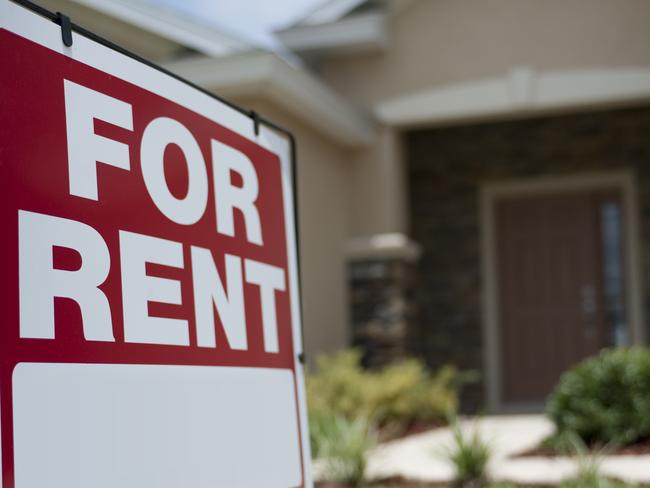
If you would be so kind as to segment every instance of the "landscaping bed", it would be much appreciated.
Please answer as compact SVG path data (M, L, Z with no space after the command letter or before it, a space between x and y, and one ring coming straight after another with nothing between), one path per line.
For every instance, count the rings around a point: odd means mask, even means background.
M454 413L461 376L450 367L431 373L418 361L408 360L377 370L366 370L361 367L358 352L348 351L320 361L318 372L308 376L307 387L310 409L310 434L313 452L319 459L319 477L329 480L315 483L317 488L398 488L402 487L481 488L556 487L563 488L621 488L645 486L608 479L609 473L647 483L645 457L619 461L627 463L622 468L618 460L606 459L611 455L650 456L650 348L615 348L585 360L564 374L547 402L547 414L556 431L536 447L520 453L516 443L505 458L495 458L494 446L483 438L504 427L501 418L485 428L477 422L472 426L464 419L462 428ZM451 479L455 482L423 482L400 477L366 481L368 455L378 443L408 437L440 427L448 422L448 431L431 433L431 438L451 439L442 454L455 470L452 476L438 474L438 467L425 472L436 473L430 479ZM544 460L528 461L536 474L528 479L547 484L488 483L491 473L498 477L501 470L487 470L490 459L533 457L569 457L577 471L563 474L572 478L559 483L557 475L547 476L557 462L563 470L572 463L565 460ZM400 442L386 446L386 452L409 457L409 464L435 462L433 449L429 457L420 454L430 439L426 434L406 442L407 447L416 447L417 452L405 448ZM549 433L550 423L532 423L532 431L537 432L531 442L519 444L530 446ZM402 473L407 476L420 470L391 469L384 474ZM381 466L373 466L373 472L382 475Z
M522 484L507 482L496 482L485 484L470 483L462 485L454 483L442 483L415 481L400 477L394 477L382 480L369 481L362 485L345 484L329 482L315 482L315 488L424 488L604 488L650 488L646 485L632 485L616 480L608 480L608 484L600 486L595 486L576 484L571 484L571 482L565 482L559 485L545 484Z

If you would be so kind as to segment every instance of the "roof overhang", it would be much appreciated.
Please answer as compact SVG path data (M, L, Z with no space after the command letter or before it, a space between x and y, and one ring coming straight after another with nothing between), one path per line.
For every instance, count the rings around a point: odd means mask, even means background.
M369 14L352 16L330 23L310 25L300 25L276 32L277 38L289 49L300 54L352 54L384 50L388 44L388 39L386 17L382 12Z
M164 67L204 88L229 98L261 98L274 103L285 111L339 144L348 147L360 147L371 143L374 137L374 129L371 121L353 108L323 84L304 71L295 68L274 54L266 52L256 51L222 58L198 57L169 63Z
M375 106L374 113L380 122L392 126L448 125L476 121L531 117L538 114L557 113L571 111L624 106L642 102L650 102L650 69L642 68L563 71L538 73L528 68L515 68L505 77L447 85L382 101Z

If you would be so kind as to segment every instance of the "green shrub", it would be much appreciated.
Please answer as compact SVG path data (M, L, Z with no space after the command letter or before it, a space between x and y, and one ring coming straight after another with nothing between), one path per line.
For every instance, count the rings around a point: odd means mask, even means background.
M309 422L309 431L311 454L313 458L318 458L322 456L322 450L323 440L327 438L328 434L328 428L332 417L310 413L308 418Z
M558 385L547 402L547 413L556 425L556 432L559 437L565 432L575 432L586 444L629 444L646 437L650 436L650 350L642 348L620 348L602 351L598 356L585 360L577 366L563 375Z
M325 475L328 480L361 486L365 479L368 452L375 444L375 437L370 424L367 419L361 418L351 420L340 416L330 416L321 418L318 433L318 448L320 456L325 462Z
M369 417L367 398L373 385L367 380L367 376L360 366L360 353L355 350L346 350L330 356L324 355L317 357L317 373L307 375L306 380L307 397L310 416L325 417L340 416L350 419L363 416Z
M447 456L454 466L455 472L455 476L454 481L457 486L477 485L484 486L487 482L487 466L490 459L491 453L490 447L480 437L476 426L473 433L469 435L464 435L457 420L454 417L451 422L453 437L453 444L447 452Z
M375 384L368 399L370 412L380 425L407 425L422 421L442 421L457 408L458 395L454 383L458 374L455 369L448 366L441 369L435 374L431 375L420 361L411 359L387 367L373 376Z
M446 367L431 375L420 361L412 359L391 365L377 371L365 370L361 365L361 353L357 350L346 350L330 356L322 356L317 359L317 373L307 375L307 393L310 416L318 419L334 415L350 419L361 417L368 418L373 423L381 426L392 425L403 427L418 421L444 421L450 413L456 410L459 384L464 379L453 367Z

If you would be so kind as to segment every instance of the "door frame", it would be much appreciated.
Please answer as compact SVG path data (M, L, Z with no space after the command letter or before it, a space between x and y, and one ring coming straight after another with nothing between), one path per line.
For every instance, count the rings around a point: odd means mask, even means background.
M639 345L645 343L643 297L639 229L639 208L635 174L629 170L620 171L544 176L533 178L488 181L481 184L479 194L482 301L483 368L485 376L485 388L488 408L491 413L503 412L509 406L503 404L501 396L501 354L499 328L498 285L496 249L495 206L497 199L508 196L540 195L555 193L607 189L619 190L621 194L624 218L625 281L627 322L630 344Z

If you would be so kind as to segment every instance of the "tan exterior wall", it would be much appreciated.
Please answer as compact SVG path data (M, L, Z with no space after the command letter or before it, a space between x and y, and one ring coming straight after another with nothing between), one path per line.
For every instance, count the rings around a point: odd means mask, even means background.
M354 101L370 106L380 100L441 85L503 75L513 67L525 65L540 71L591 68L650 66L650 3L646 0L415 0L389 20L389 46L386 52L366 55L334 58L322 62L319 68L321 75L334 88Z
M311 364L316 355L346 346L349 338L348 327L347 284L345 270L344 246L349 236L351 203L350 199L352 164L349 156L329 141L273 105L266 102L251 100L234 100L243 106L254 109L265 117L292 131L297 141L298 193L302 296L305 351Z
M354 190L352 194L352 210L351 235L356 236L366 236L379 233L394 232L407 232L407 219L405 177L402 162L402 147L400 134L396 131L389 128L382 127L377 130L375 142L365 149L355 152L352 156L351 178Z

